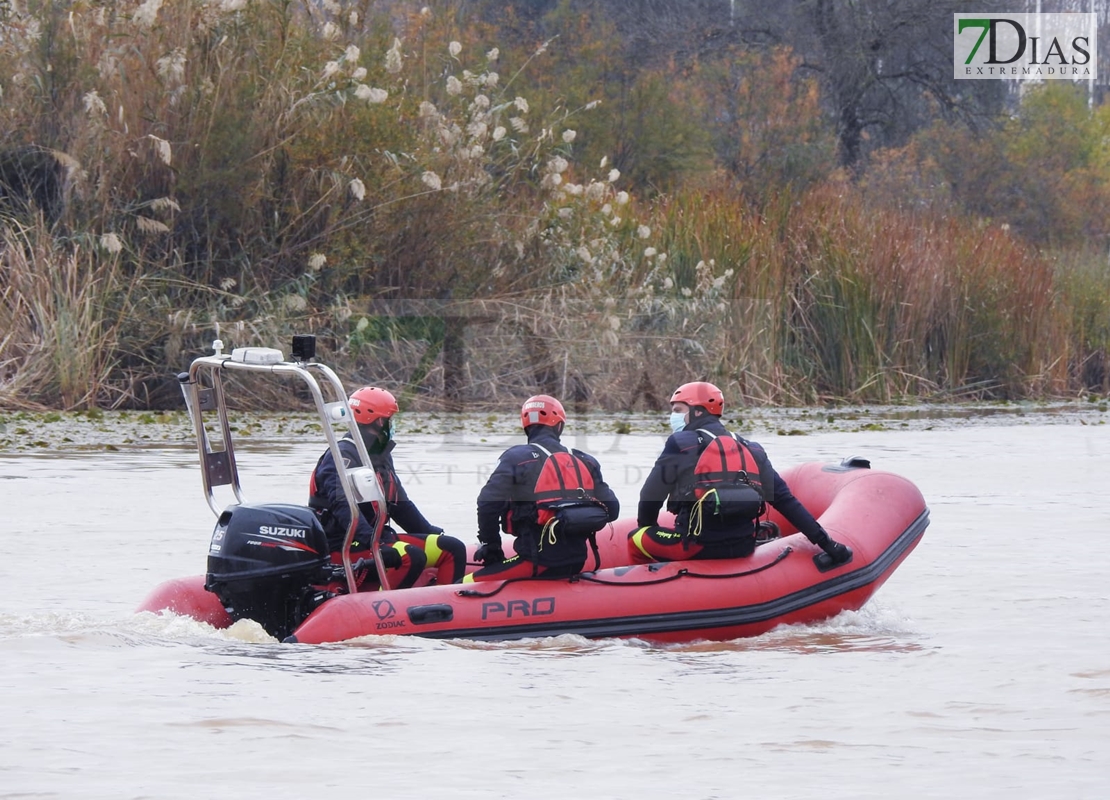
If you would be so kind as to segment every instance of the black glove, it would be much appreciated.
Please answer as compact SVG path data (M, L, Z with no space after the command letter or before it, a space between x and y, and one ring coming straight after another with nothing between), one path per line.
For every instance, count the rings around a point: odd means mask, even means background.
M368 570L373 568L374 560L368 557L361 557L351 564L352 572L358 572L364 570ZM337 574L342 574L343 570L342 565L334 565Z
M386 569L395 569L402 566L402 557L399 551L394 547L390 545L386 545L379 548L381 563Z
M828 544L823 549L828 556L832 565L839 565L845 563L851 559L853 554L851 549L845 545L829 538Z
M483 564L483 566L488 566L501 563L505 560L505 556L502 547L498 544L483 543L477 550L475 554L475 560Z

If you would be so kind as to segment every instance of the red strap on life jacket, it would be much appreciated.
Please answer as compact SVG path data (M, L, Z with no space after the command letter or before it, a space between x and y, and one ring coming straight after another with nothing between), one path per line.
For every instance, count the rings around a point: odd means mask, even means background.
M551 508L560 504L576 500L594 500L594 482L593 477L585 463L571 452L561 452L551 453L541 446L532 445L544 453L546 457L532 492L539 511L539 521L541 525L547 522L553 515Z
M702 451L694 470L695 483L694 488L695 497L700 499L707 492L721 484L739 481L749 484L763 495L759 463L751 452L735 434L731 433L727 436L719 436L700 428L698 432L710 436L710 441Z

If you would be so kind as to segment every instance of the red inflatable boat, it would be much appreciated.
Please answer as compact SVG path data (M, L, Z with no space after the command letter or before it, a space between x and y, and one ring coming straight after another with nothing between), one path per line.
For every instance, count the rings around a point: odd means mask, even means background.
M783 624L816 622L863 606L921 540L930 518L923 497L913 483L895 474L871 469L867 461L856 457L837 464L810 463L782 471L788 485L834 539L852 548L852 560L831 569L821 551L771 509L770 517L782 534L759 545L752 557L633 565L626 540L636 521L620 520L598 533L601 567L568 580L529 579L353 593L334 589L337 576L350 578L351 566L346 560L340 573L328 563L326 541L314 540L312 511L298 506L249 506L241 502L222 510L212 502L212 486L224 482L239 492L218 374L222 369L245 368L269 356L246 354L237 363L218 353L195 361L185 394L197 424L205 488L219 518L210 548L208 575L172 580L157 588L137 610L176 613L222 628L239 618L255 619L278 638L295 643L326 643L379 634L484 640L504 640L572 634L590 638L629 637L662 642L726 640L757 635ZM352 506L380 502L370 475L351 476ZM217 410L224 424L222 450L210 445L200 415L202 410ZM347 400L337 385L338 400L326 404L314 390L322 420L341 418ZM199 378L207 366L217 375L213 396L207 396ZM279 364L295 375L306 371L307 364ZM321 577L328 568L333 572L330 586ZM335 434L326 426L330 445L335 446Z
M627 534L634 528L635 520L621 520L598 535L603 568L569 580L529 580L436 586L340 595L327 600L296 627L286 641L308 643L335 642L373 634L404 634L438 638L495 640L575 634L590 638L631 637L664 642L686 642L701 639L725 640L761 634L783 623L813 623L863 606L919 542L928 524L928 511L917 487L901 476L864 467L808 463L781 473L795 494L812 511L833 538L852 547L852 561L823 573L817 565L821 552L800 534L789 535L788 523L772 511L771 518L783 527L784 536L761 544L750 558L628 566ZM163 583L140 607L139 611L171 611L223 628L233 623L216 595L204 589L205 575Z
M782 624L815 622L864 605L920 540L928 523L928 513L919 491L902 477L862 467L829 466L813 463L782 473L790 487L835 539L851 546L854 556L849 563L822 573L815 561L821 552L799 533L762 543L750 558L628 566L627 536L636 523L626 519L608 527L602 568L571 580L532 580L429 587L341 596L328 601L301 624L287 641L322 643L381 633L490 640L575 634L590 638L629 637L665 642L685 642L701 639L724 640L757 635ZM785 519L771 517L786 529Z

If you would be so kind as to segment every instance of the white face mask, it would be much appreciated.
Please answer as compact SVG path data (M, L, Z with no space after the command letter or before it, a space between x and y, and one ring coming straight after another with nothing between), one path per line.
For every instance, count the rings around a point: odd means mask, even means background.
M679 412L672 412L669 419L671 428L675 433L685 428L686 422L685 413Z

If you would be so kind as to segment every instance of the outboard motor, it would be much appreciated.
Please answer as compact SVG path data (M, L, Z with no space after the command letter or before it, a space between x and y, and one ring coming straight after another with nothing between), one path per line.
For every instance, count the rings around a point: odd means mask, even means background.
M309 508L283 504L235 505L223 511L218 520L210 542L205 589L216 594L233 619L253 619L278 640L283 640L317 607L332 595L314 585L326 584L332 576L327 538L314 512Z

